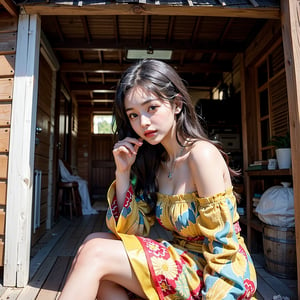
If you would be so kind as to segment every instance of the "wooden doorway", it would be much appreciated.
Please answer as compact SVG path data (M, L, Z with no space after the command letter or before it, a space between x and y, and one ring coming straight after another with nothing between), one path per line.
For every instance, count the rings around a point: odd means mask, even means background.
M106 198L106 194L109 187L115 176L115 166L113 157L112 152L113 144L113 140L112 135L108 134L102 134L98 135L92 134L92 143L91 147L92 151L91 156L91 181L91 185L92 202L98 200L102 201Z

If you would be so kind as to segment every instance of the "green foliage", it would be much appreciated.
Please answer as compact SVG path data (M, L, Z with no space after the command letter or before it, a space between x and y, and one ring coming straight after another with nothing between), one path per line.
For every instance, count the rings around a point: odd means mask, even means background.
M276 149L283 148L289 148L291 147L290 140L290 135L288 131L287 134L284 136L273 136L269 143L269 145L271 145L275 147Z

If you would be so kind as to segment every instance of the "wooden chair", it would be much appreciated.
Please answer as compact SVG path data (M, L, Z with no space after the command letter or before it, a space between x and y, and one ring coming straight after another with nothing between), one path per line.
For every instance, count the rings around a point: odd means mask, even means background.
M58 184L58 192L55 211L55 217L58 218L60 211L61 206L64 211L67 206L69 211L70 216L71 220L73 216L73 211L76 216L82 216L81 204L81 200L80 195L78 189L78 183L75 181L65 182L61 180L60 180ZM65 168L70 172L70 167L69 169L65 162L63 162Z

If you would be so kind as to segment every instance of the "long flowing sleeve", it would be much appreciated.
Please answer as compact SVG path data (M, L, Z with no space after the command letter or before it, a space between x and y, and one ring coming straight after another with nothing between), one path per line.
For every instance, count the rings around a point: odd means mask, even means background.
M240 230L238 222L238 216L236 212L236 203L234 195L230 193L217 195L212 198L202 198L198 200L201 202L200 216L201 222L201 231L205 237L203 245L203 254L207 262L203 274L205 285L203 292L205 299L219 299L217 294L221 291L227 290L227 295L226 299L237 299L238 295L243 299L250 290L255 290L254 282L248 279L251 273L256 274L254 270L247 269L253 266L250 256L239 233ZM240 295L243 290L246 294Z
M148 204L144 201L142 197L136 197L134 194L132 185L131 184L127 192L122 210L119 212L117 203L115 187L115 182L113 182L110 187L107 194L108 208L106 216L106 223L109 229L117 236L121 233L142 236L148 236L150 231L150 227L154 224L154 216L149 216L150 210Z

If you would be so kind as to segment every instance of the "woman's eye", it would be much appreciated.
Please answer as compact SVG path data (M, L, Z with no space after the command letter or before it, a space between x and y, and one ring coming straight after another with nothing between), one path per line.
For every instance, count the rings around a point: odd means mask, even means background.
M153 105L149 107L149 111L151 111L155 110L158 106Z
M131 119L133 119L137 117L137 114L133 113L129 113L131 114L128 114L128 118Z

